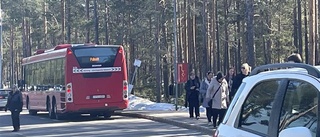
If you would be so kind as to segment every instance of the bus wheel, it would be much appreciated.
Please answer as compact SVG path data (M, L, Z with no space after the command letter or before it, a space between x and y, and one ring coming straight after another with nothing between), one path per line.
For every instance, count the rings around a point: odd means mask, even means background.
M104 119L110 119L111 115L112 117L113 112L105 112L104 115Z
M30 107L29 103L30 104L29 102L29 98L27 98L27 100L26 105L30 115L37 115L37 111L35 110L31 110Z
M56 114L55 117L55 119L60 120L64 120L66 117L62 114Z
M26 108L29 109L29 97L27 97L26 102Z
M90 117L93 117L94 118L99 116L99 114L95 113L90 113Z
M54 119L56 116L54 115L56 115L54 111L55 107L55 104L52 104L52 107L50 101L47 101L47 108L49 112L49 117L50 119ZM54 103L54 102L53 101L53 103Z
M37 115L37 111L35 110L29 110L29 114L32 115Z
M63 120L67 118L66 117L64 114L59 114L57 110L57 107L53 107L55 108L53 110L55 114L55 119L59 120ZM54 106L56 106L56 105L54 102Z

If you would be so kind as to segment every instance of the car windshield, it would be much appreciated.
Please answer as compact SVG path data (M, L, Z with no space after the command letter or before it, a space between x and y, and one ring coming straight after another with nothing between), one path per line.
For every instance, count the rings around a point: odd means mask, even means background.
M10 90L0 90L0 95L4 95L9 94Z

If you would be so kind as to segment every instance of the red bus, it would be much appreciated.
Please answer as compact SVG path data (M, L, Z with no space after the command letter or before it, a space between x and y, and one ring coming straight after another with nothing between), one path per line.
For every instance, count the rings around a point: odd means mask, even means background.
M126 109L128 106L128 91L127 72L125 56L123 47L118 45L99 45L77 44L62 44L48 50L38 50L35 55L23 59L22 63L24 71L24 85L23 87L24 103L30 114L35 115L40 111L48 111L50 118L61 119L71 114L89 114L93 116L103 115L106 118L110 118L114 111Z

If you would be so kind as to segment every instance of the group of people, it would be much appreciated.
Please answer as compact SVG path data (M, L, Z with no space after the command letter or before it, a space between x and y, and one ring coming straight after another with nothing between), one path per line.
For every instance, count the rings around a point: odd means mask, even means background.
M206 114L208 122L208 125L212 125L215 127L221 123L228 107L232 99L240 85L242 81L242 79L249 75L251 67L247 63L243 63L241 67L241 73L236 75L234 68L230 68L228 74L225 76L223 72L219 72L214 76L213 72L207 72L205 79L201 81L195 74L194 72L190 72L190 79L186 82L185 86L186 94L186 102L185 107L189 106L189 114L190 118L193 118L195 113L195 119L199 119L200 115L199 111L200 103L202 103L202 106L206 108Z
M225 76L223 72L218 72L214 77L214 73L210 71L206 73L206 77L202 81L195 75L195 71L190 73L190 79L186 82L185 86L186 94L186 98L185 107L189 107L189 114L190 118L194 118L199 119L200 115L199 111L200 103L202 103L201 105L206 108L206 114L209 126L215 127L221 123L223 119L227 109L230 103L237 91L241 84L243 79L249 75L251 71L251 66L249 66L247 62L241 65L241 72L237 74L235 72L235 68L230 68L226 76ZM294 53L287 58L286 62L298 63L302 63L302 60L300 54Z

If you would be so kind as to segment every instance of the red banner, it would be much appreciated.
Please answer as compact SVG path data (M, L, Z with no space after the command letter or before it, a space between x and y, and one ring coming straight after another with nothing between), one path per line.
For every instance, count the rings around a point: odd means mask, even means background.
M177 82L179 83L183 83L187 82L188 78L188 63L178 63L177 67L178 69L178 78Z

